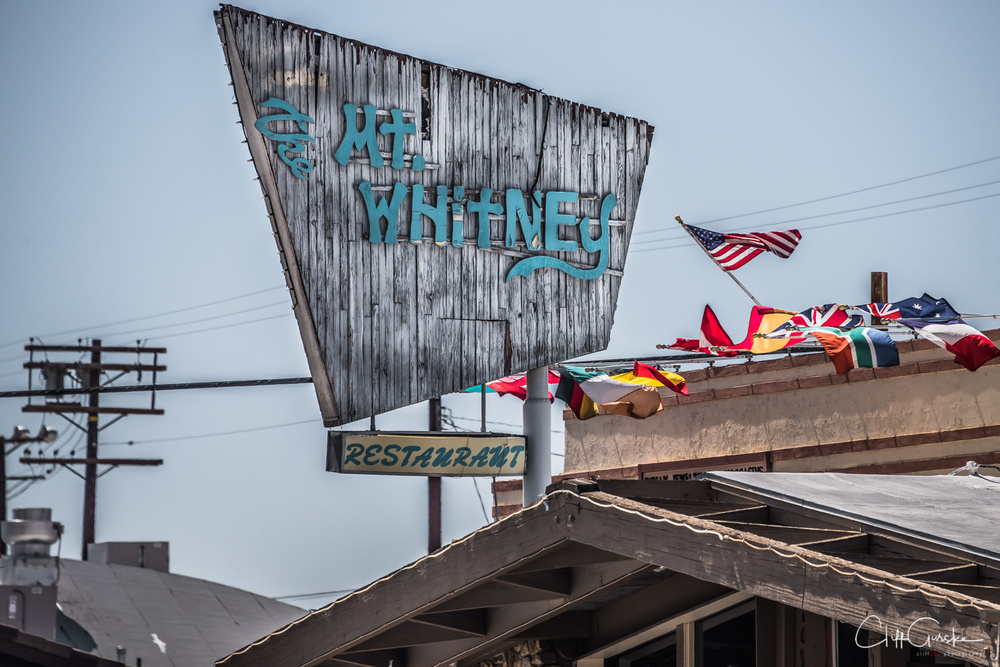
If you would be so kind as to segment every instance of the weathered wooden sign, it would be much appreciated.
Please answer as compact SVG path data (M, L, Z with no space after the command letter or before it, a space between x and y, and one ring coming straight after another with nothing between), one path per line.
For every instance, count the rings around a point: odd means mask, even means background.
M525 437L515 435L484 433L410 433L330 431L328 435L327 471L344 473L383 474L429 476L491 476L522 475L525 470Z
M338 425L505 376L606 348L653 130L644 122L549 96L535 89L440 65L225 5L216 16L251 154L260 178L325 423Z

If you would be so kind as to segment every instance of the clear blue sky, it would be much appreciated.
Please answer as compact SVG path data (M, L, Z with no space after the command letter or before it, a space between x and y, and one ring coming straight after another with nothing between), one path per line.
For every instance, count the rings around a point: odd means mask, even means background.
M998 313L995 242L1000 186L1000 173L1000 159L857 195L751 216L736 216L854 191L1000 156L1000 5L993 2L716 2L506 2L309 2L257 0L244 7L438 62L538 87L557 96L645 119L657 126L608 357L653 355L657 343L697 334L702 307L710 302L736 339L744 333L751 302L675 227L674 216L722 231L800 228L804 239L790 260L762 256L736 274L767 305L796 310L828 302L867 302L870 271L888 271L892 299L927 293L948 298L962 312ZM259 189L244 145L210 2L187 0L167 3L0 2L0 134L5 155L0 167L0 346L0 374L0 390L25 388L22 344L31 335L50 345L98 335L107 343L128 344L137 338L169 348L162 382L301 376L308 373ZM422 555L425 544L424 479L338 476L324 472L325 436L311 387L161 393L164 417L130 417L102 432L102 442L139 444L102 446L102 456L163 457L162 469L118 469L99 481L97 540L168 540L174 570L276 596L356 587ZM83 483L65 470L15 499L12 506L50 506L67 528L63 555L78 557ZM473 481L445 480L445 540L460 536L485 522ZM42 419L20 413L21 399L1 400L0 433L22 423L36 430ZM424 405L378 419L383 428L421 428L427 423ZM477 397L444 398L466 428L478 428ZM491 419L518 424L520 403L491 398ZM78 438L61 419L49 416L64 456ZM159 440L296 423L307 423L199 439ZM114 326L104 325L220 301L216 305Z

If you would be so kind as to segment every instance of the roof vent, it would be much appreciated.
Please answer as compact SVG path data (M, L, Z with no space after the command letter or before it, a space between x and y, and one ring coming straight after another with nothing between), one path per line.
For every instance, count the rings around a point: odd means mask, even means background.
M88 546L88 560L92 562L121 565L143 568L164 572L169 572L169 542L105 542L103 543L93 543Z
M50 547L61 538L62 525L51 520L51 510L47 508L20 508L13 511L14 519L0 523L0 538L9 546L9 554L0 559L2 570L0 578L0 624L16 628L21 631L51 640L55 637L57 584L59 577L59 560L50 555Z
M62 525L51 520L51 508L20 508L13 510L14 519L0 524L0 538L9 546L9 554L2 559L3 566L2 585L54 585L58 580L58 564L50 554L50 548L61 537Z

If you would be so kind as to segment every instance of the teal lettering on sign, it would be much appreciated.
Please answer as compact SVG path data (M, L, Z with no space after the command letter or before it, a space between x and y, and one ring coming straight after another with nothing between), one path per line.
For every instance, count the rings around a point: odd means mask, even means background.
M343 108L345 116L346 132L343 140L333 156L342 165L347 165L353 147L360 151L367 148L372 167L379 168L383 167L383 160L377 145L377 137L375 133L375 122L376 108L372 105L364 105L364 126L360 131L357 126L357 106L350 104L345 104Z
M588 253L599 253L598 264L594 267L586 270L577 268L560 259L546 256L534 257L523 260L515 265L508 274L506 280L509 282L513 276L526 276L537 269L546 268L554 268L580 279L595 279L604 273L608 263L609 242L608 235L610 211L617 205L615 194L607 194L602 203L600 220L601 228L601 235L596 239L592 239L589 235L590 218L583 218L580 223L581 233L581 244Z
M253 124L259 132L268 138L279 142L278 153L281 160L286 163L297 178L306 179L313 168L312 162L302 157L290 158L288 153L297 154L305 151L305 142L315 141L313 137L308 134L305 123L312 123L316 122L310 117L301 113L291 105L283 100L272 97L259 105L263 107L272 107L282 109L285 113L268 115L260 118ZM273 121L294 121L302 133L279 134L268 129L267 124Z
M489 188L480 189L478 199L466 195L465 186L436 185L432 203L425 202L425 186L417 183L409 188L399 181L393 184L391 197L383 197L376 201L371 181L365 180L357 185L367 213L370 243L397 244L400 211L408 193L410 197L409 241L415 245L423 242L424 217L432 222L434 244L461 247L465 244L466 212L475 219L477 248L491 248L490 216L505 216L503 245L508 248L518 247L520 237L530 255L512 265L506 277L506 283L518 276L526 278L539 269L555 269L575 278L589 280L601 277L608 267L610 251L609 223L612 210L618 205L615 193L606 194L601 201L599 235L595 238L590 235L591 219L560 211L561 205L578 203L579 193L557 191L531 192L529 198L521 189L509 188L504 191L501 203L492 201L494 191ZM391 167L397 170L406 169L405 136L417 134L415 122L405 122L402 110L379 111L372 105L365 105L361 114L357 105L344 103L345 134L333 157L340 165L348 165L353 151L367 152L372 168L383 168L384 160L378 146L378 133L391 140ZM543 252L579 252L598 255L593 266L581 267ZM423 156L413 155L409 164L413 171L423 171L426 166ZM578 228L579 244L572 236L565 238L559 232L564 228ZM388 113L392 120L377 124L376 115ZM380 231L383 217L386 221L385 235ZM358 115L363 115L360 127Z
M525 466L525 443L523 437L501 434L440 435L412 433L352 432L331 432L328 469L338 472L349 473L462 476L490 476L523 474Z

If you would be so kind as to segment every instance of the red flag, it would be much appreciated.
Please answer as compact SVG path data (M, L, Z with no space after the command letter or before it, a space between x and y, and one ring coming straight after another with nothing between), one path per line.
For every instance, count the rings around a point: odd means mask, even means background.
M664 372L650 365L642 363L636 360L634 366L633 375L637 377L642 377L654 379L675 392L684 395L689 394L684 378L676 373Z
M721 325L716 315L709 305L706 305L703 316L700 341L703 347L723 346L724 347L732 346L733 342Z

